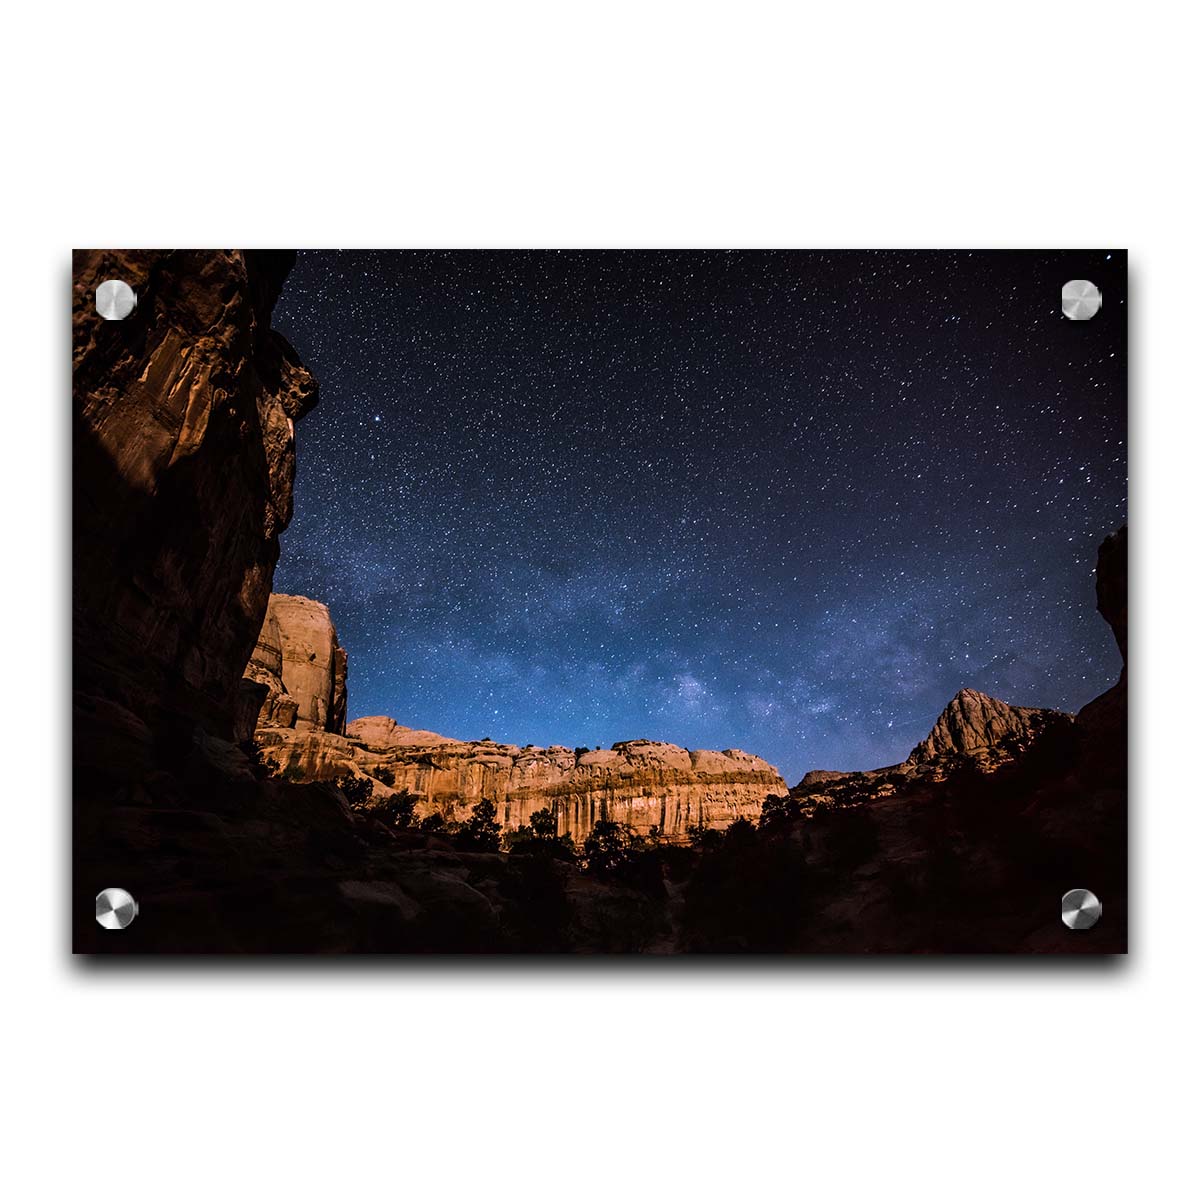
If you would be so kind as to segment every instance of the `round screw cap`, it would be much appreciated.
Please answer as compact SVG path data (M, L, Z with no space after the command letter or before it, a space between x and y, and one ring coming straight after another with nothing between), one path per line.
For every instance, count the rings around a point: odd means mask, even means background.
M96 310L105 320L122 320L129 316L136 306L136 294L128 284L121 280L111 279L103 282L96 288Z
M138 913L138 905L130 893L120 888L106 888L96 896L95 905L96 921L106 929L124 929L130 925Z
M1102 903L1091 891L1084 889L1072 889L1062 896L1061 913L1063 924L1073 930L1086 930L1095 925L1102 915Z
M1096 315L1102 305L1102 296L1098 287L1089 280L1071 280L1062 286L1062 313L1070 320L1089 320Z

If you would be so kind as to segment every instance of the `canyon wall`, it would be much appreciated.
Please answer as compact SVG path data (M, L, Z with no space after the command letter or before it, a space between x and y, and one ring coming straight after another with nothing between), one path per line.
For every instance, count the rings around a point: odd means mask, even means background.
M140 774L190 740L196 728L227 737L235 724L240 677L264 622L281 532L291 518L295 461L293 424L316 403L317 386L288 343L270 328L270 314L295 255L283 252L199 251L77 251L73 260L73 649L76 767L117 776ZM137 293L136 309L124 320L106 321L95 311L95 288L110 277L126 281Z
M756 821L766 796L786 793L786 783L770 763L739 750L689 750L665 743L642 740L619 742L607 750L574 750L564 746L524 747L487 741L461 741L401 726L385 716L350 721L344 736L260 725L255 738L261 755L284 779L333 780L350 774L369 778L380 797L403 789L420 797L419 816L441 813L448 820L463 821L480 799L492 800L505 830L527 824L531 813L548 807L558 815L558 830L582 842L598 819L618 821L645 835L655 826L667 840L684 841L691 825L722 829L741 816Z

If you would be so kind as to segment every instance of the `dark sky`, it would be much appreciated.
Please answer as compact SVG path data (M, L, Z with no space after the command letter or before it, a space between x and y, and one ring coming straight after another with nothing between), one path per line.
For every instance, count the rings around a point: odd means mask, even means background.
M320 381L320 405L299 424L295 518L285 536L274 588L326 601L349 654L349 716L378 714L461 738L578 746L642 737L707 748L740 747L771 760L792 783L808 768L861 769L903 760L957 689L969 685L1014 703L1075 709L1114 682L1120 663L1110 632L1093 608L1096 545L1126 517L1125 260L1124 252L350 252L301 252L274 318ZM1060 286L1073 277L1097 282L1105 304L1090 323L1061 316Z

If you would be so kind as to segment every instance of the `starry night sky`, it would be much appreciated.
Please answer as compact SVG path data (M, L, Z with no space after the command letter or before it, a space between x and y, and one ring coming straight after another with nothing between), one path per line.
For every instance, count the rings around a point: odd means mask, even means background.
M349 656L349 717L378 714L461 738L583 747L642 737L716 749L735 746L764 756L793 784L808 768L865 769L902 760L958 689L969 685L1014 703L1076 709L1116 680L1120 656L1093 605L1096 545L1126 518L1125 252L301 252L273 319L320 381L320 405L297 425L297 500L273 586L327 602ZM1062 318L1059 289L1068 278L1091 278L1105 294L1102 312L1089 323Z

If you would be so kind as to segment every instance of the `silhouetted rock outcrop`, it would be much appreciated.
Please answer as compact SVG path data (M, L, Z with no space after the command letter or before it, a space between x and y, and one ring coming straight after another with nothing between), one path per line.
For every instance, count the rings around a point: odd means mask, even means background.
M1127 743L1128 731L1127 640L1127 585L1128 530L1124 527L1103 541L1098 556L1096 574L1097 609L1111 627L1122 657L1122 671L1114 686L1081 709L1077 721L1083 744L1083 769L1089 781L1095 784L1123 785L1128 769Z

